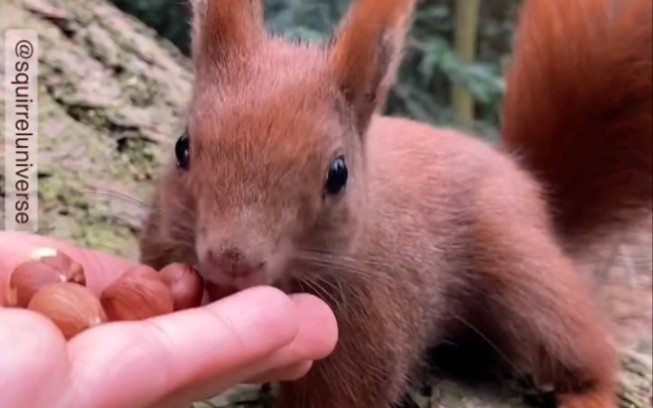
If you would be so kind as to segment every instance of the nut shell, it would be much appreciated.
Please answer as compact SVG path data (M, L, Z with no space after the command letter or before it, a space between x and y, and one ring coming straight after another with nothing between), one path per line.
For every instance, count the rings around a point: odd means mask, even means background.
M37 291L46 285L59 282L68 282L83 285L87 284L82 266L63 253L55 251L41 257L32 257L32 259L17 266L14 270L10 278L7 289L5 298L7 306L27 307L31 299Z
M169 288L172 295L174 306L174 310L182 310L201 306L204 290L204 282L201 276L195 269L188 265L177 263L173 263L161 269L159 273L163 281Z
M40 258L41 262L54 268L64 273L68 282L75 283L86 286L86 280L83 266L72 259L72 258L59 251L55 256L44 256Z
M171 292L156 271L148 267L139 265L129 270L117 280L108 286L103 292L100 299L102 305L110 321L141 320L173 312L174 306Z
M73 283L66 282L60 283L47 284L37 291L28 304L28 309L39 313L49 318L59 329L67 340L83 331L106 322L107 318L97 297L86 287Z

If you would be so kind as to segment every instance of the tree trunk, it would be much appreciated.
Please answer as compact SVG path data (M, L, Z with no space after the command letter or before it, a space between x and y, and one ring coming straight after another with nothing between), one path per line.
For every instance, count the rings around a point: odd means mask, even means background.
M456 0L455 5L455 22L454 43L457 56L463 64L469 65L473 63L476 55L479 14L480 12L480 0ZM451 98L454 111L459 125L465 128L471 128L474 120L474 99L469 89L465 85L455 82L452 86L452 93Z
M185 110L191 91L191 63L171 45L155 37L154 32L119 11L109 3L95 0L1 0L0 29L15 28L34 29L38 34L39 80L38 95L39 117L38 162L39 186L39 232L75 241L80 244L114 252L132 258L138 254L134 235L148 207L139 201L147 200L152 188L152 181L158 172L159 163L171 153L171 144L183 127ZM3 95L0 101L3 105L10 95ZM4 71L4 51L1 66Z
M191 91L191 62L168 43L156 37L154 32L102 0L1 0L0 29L27 28L36 30L39 35L39 162L39 233L73 241L80 245L112 252L133 259L137 257L136 233L147 210L147 201L161 162L172 154L172 145L184 126L184 115ZM433 403L424 398L417 398L422 406L461 407L495 407L518 406L516 395L497 397L481 390L466 389L449 382L439 382L434 388ZM650 408L651 368L648 355L629 354L624 357L623 407ZM214 406L236 407L236 401L259 399L259 393L239 390L213 400ZM8 96L0 92L0 108L3 112ZM4 81L4 58L0 65ZM4 188L4 175L1 176L0 188ZM197 403L196 407L209 406L205 403Z

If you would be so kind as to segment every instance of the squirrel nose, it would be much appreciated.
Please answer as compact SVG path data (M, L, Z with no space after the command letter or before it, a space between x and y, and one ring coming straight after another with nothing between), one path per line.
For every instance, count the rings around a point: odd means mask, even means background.
M222 273L232 278L245 278L255 274L261 271L265 265L264 262L252 256L247 256L241 251L237 249L230 249L219 252L214 250L208 250L206 263L208 268L217 270L217 272Z

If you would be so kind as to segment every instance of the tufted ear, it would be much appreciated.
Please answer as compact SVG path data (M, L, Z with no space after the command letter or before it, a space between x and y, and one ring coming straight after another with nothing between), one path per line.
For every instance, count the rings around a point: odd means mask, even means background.
M192 52L196 65L208 60L212 64L226 60L229 56L248 49L257 43L265 33L261 0L190 0L192 12Z
M374 112L384 103L390 88L394 83L401 60L405 40L415 5L415 0L356 0L338 31L330 52L330 61L339 87L355 112L360 133L364 133Z

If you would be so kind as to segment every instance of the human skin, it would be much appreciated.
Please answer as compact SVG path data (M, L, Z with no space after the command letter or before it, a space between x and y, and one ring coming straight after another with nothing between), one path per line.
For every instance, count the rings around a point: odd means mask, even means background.
M300 378L308 372L313 362L329 355L335 346L338 334L335 318L326 304L311 295L287 295L270 287L257 287L200 307L136 322L113 322L85 331L67 342L54 325L46 318L29 310L0 307L0 392L6 407L30 406L108 408L180 407L216 394L238 383L293 380ZM4 292L11 271L35 249L43 247L56 248L66 253L84 266L89 289L97 295L113 280L133 264L129 261L104 253L75 247L67 243L40 236L0 231L0 306L4 300Z

